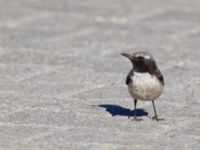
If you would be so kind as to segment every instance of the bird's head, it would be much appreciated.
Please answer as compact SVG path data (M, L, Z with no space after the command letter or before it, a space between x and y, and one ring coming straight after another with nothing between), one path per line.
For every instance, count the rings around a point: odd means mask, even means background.
M134 71L141 72L147 72L151 73L155 71L156 69L157 71L157 66L155 61L153 57L153 56L146 52L136 52L132 54L124 53L122 53L120 54L126 57L132 62Z

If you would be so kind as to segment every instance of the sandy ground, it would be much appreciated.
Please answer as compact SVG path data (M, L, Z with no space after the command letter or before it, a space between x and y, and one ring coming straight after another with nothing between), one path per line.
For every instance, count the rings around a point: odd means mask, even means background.
M0 0L0 133L0 149L7 150L127 150L200 150L200 145L200 35L200 0L176 0L170 1L162 0L61 0ZM128 93L125 83L126 75L131 67L130 61L120 56L120 52L134 52L136 51L149 51L155 58L164 75L166 83L164 93L155 103L159 117L166 119L158 123L150 119L153 115L153 110L151 102L138 102L138 113L144 120L140 122L134 122L128 119L128 115L133 115L133 102Z

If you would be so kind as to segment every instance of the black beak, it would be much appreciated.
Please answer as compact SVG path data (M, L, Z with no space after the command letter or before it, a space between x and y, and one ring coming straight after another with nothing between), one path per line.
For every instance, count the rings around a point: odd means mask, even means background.
M121 55L126 57L132 61L133 59L132 55L131 55L127 53L121 53Z

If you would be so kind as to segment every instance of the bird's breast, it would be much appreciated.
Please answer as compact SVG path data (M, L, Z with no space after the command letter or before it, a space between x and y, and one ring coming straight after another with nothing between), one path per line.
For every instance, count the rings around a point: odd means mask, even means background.
M132 81L128 86L129 92L132 97L136 99L145 100L154 100L160 96L162 92L164 87L157 78L156 76L152 75L149 73L142 73L134 72L134 75L131 77Z

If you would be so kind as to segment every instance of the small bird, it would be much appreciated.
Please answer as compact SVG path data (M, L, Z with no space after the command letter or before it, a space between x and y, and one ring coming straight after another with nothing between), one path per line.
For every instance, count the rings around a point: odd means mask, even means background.
M164 78L161 72L158 68L154 59L152 55L146 52L136 52L132 54L122 53L120 54L128 58L131 62L133 66L132 70L128 73L126 80L126 84L128 87L129 94L133 97L134 101L134 106L135 112L133 120L137 121L141 121L142 119L137 117L136 110L137 100L148 101L152 101L154 111L155 115L152 119L158 121L163 119L159 119L157 115L155 106L154 101L155 100L162 94L164 87Z

